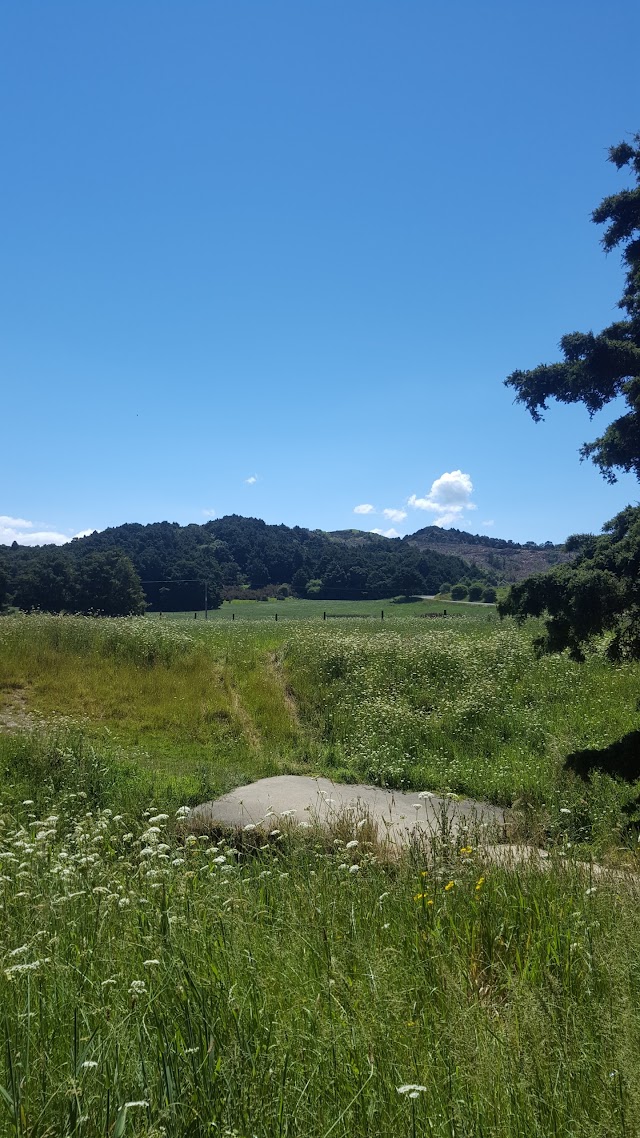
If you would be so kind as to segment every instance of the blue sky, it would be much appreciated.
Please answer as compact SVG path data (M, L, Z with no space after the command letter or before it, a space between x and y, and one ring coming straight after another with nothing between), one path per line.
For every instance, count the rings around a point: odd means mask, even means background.
M131 521L197 522L232 512L327 530L354 526L407 533L435 521L518 540L562 540L569 532L593 530L639 494L635 478L610 486L576 452L612 418L612 408L591 423L584 409L552 406L544 424L534 425L501 382L510 371L554 359L563 332L602 328L614 318L623 278L617 253L605 258L589 214L602 197L629 183L606 162L607 147L640 129L637 47L640 37L640 7L634 2L432 3L427 0L102 0L50 3L10 0L0 8L1 209L0 346L3 424L0 463L0 540L38 541Z

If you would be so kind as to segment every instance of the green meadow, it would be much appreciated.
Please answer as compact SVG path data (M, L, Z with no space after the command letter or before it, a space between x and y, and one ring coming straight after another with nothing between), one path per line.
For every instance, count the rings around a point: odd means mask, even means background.
M8 616L0 619L0 755L3 773L0 813L0 1134L32 1138L58 1135L243 1138L419 1135L525 1137L636 1135L640 1129L640 926L636 880L636 786L600 772L582 781L563 767L572 750L604 747L637 728L638 664L611 666L597 650L580 666L564 656L536 658L531 646L536 629L500 623L486 606L460 606L465 618L425 619L383 604L386 619L324 619L313 618L224 620L226 605L214 620ZM190 832L188 807L254 778L282 772L330 775L333 779L471 795L511 806L512 836L547 846L550 868L489 862L470 837L455 841L446 828L391 859L369 826L341 818L332 833L288 831L283 822L267 836Z
M214 796L245 782L276 773L324 774L341 781L463 794L513 807L520 830L539 836L570 831L572 840L609 846L632 837L637 787L597 772L586 782L564 771L565 758L576 750L603 748L637 729L638 663L611 666L597 650L581 665L563 655L537 658L531 646L535 629L498 621L489 606L459 606L465 616L427 619L405 615L406 604L398 616L373 619L211 620L140 618L108 620L40 615L5 617L0 624L0 687L8 709L17 704L24 723L43 723L50 731L67 725L189 801ZM270 604L243 602L254 613L272 608Z
M426 600L414 598L395 600L311 600L288 597L284 599L271 598L262 602L251 600L236 600L224 602L218 609L208 610L207 621L246 620L275 620L276 613L279 621L297 620L340 619L368 620L372 621L447 615L454 618L470 618L484 620L495 619L495 606L482 603L456 602L445 600ZM196 615L193 611L179 613L149 614L150 619L201 620L205 618L205 610L198 610Z

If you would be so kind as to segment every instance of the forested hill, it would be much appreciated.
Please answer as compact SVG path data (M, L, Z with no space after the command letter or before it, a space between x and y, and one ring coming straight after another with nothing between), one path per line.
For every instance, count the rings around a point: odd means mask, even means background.
M254 591L286 585L296 594L330 598L375 598L407 593L436 592L441 584L477 576L461 556L411 548L377 535L366 534L362 546L355 548L322 531L268 524L259 519L231 515L199 525L180 526L175 523L129 524L91 535L71 543L79 551L118 548L129 556L141 578L146 595L154 607L171 607L180 592L176 586L151 582L197 579L208 581L211 594L230 594L248 584ZM192 586L176 604L178 608L193 607L202 595ZM193 598L193 604L186 604L187 594Z
M466 560L474 562L488 572L497 573L501 579L509 583L517 582L533 574L546 571L554 565L572 560L573 555L567 551L564 545L555 545L550 542L539 544L532 542L520 544L508 540L473 534L456 529L445 529L435 526L428 526L402 539L403 543L417 548L423 551L430 550L461 557Z
M437 593L442 584L481 582L491 584L500 576L475 567L461 557L372 534L345 535L282 525L268 525L262 520L232 515L200 525L181 526L176 523L127 524L73 540L68 546L31 548L14 546L0 550L0 574L6 575L5 599L19 607L49 609L78 608L78 596L87 597L78 586L89 565L94 576L100 571L105 579L116 570L115 554L125 558L140 579L148 607L167 611L203 608L203 582L207 583L209 605L218 605L224 595L240 595L240 589L292 591L295 595L332 599L383 598L396 595ZM97 611L109 611L105 602ZM123 571L122 562L117 563L118 573Z

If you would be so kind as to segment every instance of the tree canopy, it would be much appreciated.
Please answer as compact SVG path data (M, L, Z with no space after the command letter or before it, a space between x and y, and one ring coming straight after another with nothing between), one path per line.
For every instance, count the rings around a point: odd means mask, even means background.
M5 575L5 599L9 598L15 606L26 611L39 610L47 612L73 612L104 616L120 616L143 613L145 608L145 601L139 578L130 559L118 549L92 553L78 559L70 550L48 546L38 549L12 549L5 569L0 566L0 578Z
M608 426L603 435L582 447L581 456L593 460L608 481L616 481L616 471L634 472L640 478L640 132L633 137L634 145L624 142L609 149L609 160L619 169L629 167L635 178L636 186L605 198L591 215L597 224L607 224L601 241L607 252L620 246L626 270L624 290L618 306L627 315L598 334L572 332L563 337L560 344L565 361L511 374L506 381L537 421L552 397L564 403L582 402L592 415L616 397L623 396L628 410ZM545 617L545 633L536 641L541 651L568 651L574 659L582 659L587 645L596 637L604 637L609 658L640 657L640 507L629 506L605 525L603 535L575 535L566 542L566 549L575 553L574 562L558 566L546 574L534 575L513 586L498 611L522 621L528 616Z
M617 471L634 472L640 479L640 133L633 135L633 144L623 142L609 149L609 160L620 170L627 166L635 178L635 186L606 197L592 213L594 223L607 225L602 237L602 244L606 252L620 247L626 272L624 290L618 306L626 314L626 318L616 321L598 333L571 332L562 337L560 345L564 358L561 362L540 365L528 371L515 370L504 382L516 392L516 400L524 404L537 422L541 419L550 399L565 403L583 403L591 415L600 410L613 399L623 396L628 410L610 424L601 436L581 447L581 457L593 460L607 480L615 482Z
M6 599L20 608L54 611L99 611L109 615L131 603L129 611L139 611L141 605L153 610L180 611L202 608L206 581L209 607L219 607L225 590L232 596L245 586L277 592L285 584L297 595L333 599L375 599L410 593L437 593L442 582L481 577L489 583L489 574L459 557L416 547L405 541L361 533L344 539L321 531L266 524L263 520L232 515L200 525L180 526L174 523L128 524L79 538L64 547L0 549L0 595L4 565ZM145 593L133 595L123 583L123 562L115 560L124 557ZM105 593L104 579L111 583Z
M509 595L498 607L501 616L512 615L520 622L529 616L545 617L545 632L536 642L539 650L553 652L567 649L574 660L583 660L586 645L595 638L605 635L607 639L607 654L611 660L640 657L640 507L629 506L606 524L602 535L575 535L567 540L567 547L577 553L574 563L557 566L548 573L535 575L511 587Z

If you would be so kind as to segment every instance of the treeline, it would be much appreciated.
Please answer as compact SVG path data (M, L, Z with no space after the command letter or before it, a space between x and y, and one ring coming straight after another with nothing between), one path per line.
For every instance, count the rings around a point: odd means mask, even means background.
M494 549L524 550L531 549L544 551L564 548L561 546L555 546L553 542L549 541L540 544L532 541L521 544L508 539L502 539L483 535L473 534L453 528L444 529L437 526L427 526L402 539L407 542L427 540L431 543L470 545L476 545Z
M33 549L15 546L8 551L4 551L0 557L0 608L8 603L26 611L70 612L110 616L137 614L145 611L146 603L139 577L130 559L122 552L116 549L79 555L74 550L50 546Z
M481 581L492 584L491 574L459 558L368 533L362 544L354 544L324 532L270 524L258 519L232 515L200 525L181 526L176 523L127 524L77 539L61 548L8 547L0 558L6 580L5 601L26 609L113 612L114 606L97 587L93 595L86 583L91 573L97 581L99 563L106 578L117 564L131 582L131 593L121 592L121 603L132 606L125 611L180 611L203 608L205 584L209 608L219 607L224 597L247 585L251 590L288 591L297 596L324 599L377 599L393 596L437 593L443 583ZM100 560L110 556L109 566Z

